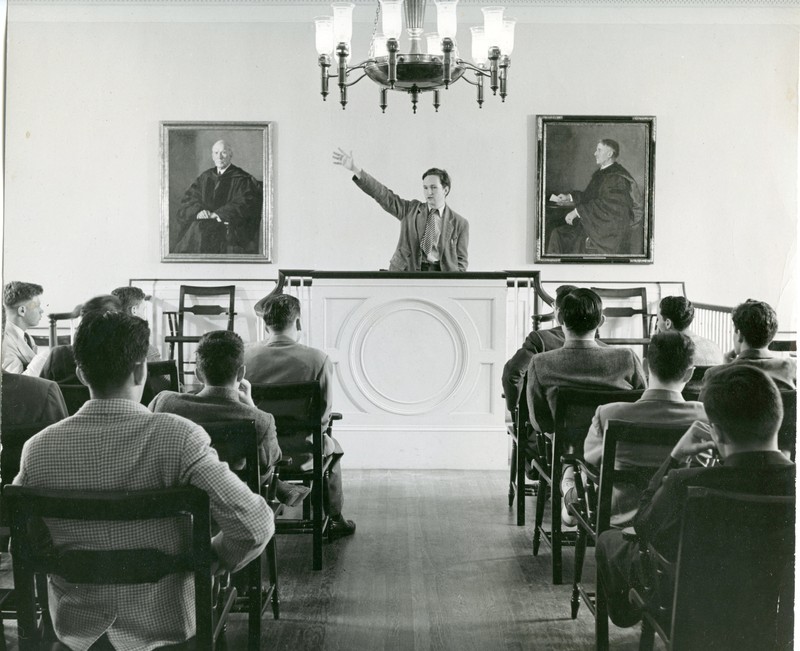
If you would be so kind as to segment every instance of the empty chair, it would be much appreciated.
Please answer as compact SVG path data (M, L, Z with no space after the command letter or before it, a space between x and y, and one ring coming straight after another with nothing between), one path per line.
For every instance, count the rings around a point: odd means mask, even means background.
M631 336L615 337L605 337L601 331L600 337L603 342L612 345L642 345L643 353L642 357L646 357L647 346L651 332L653 320L658 316L648 312L647 291L645 287L637 287L616 289L590 288L602 298L604 307L603 312L608 322L602 330L607 330L614 322L608 320L630 319L632 324L631 329L633 333Z

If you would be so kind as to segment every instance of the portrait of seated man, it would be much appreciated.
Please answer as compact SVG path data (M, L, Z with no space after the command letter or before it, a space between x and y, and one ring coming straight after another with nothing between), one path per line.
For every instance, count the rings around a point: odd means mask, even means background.
M171 253L206 253L215 254L258 253L258 234L262 219L263 184L249 173L231 162L234 154L232 146L224 140L219 140L212 145L211 154L214 166L202 172L184 194L170 230L177 233L177 241L171 248Z

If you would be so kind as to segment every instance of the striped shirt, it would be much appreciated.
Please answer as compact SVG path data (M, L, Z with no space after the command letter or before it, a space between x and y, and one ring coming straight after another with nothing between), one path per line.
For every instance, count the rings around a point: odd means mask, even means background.
M212 519L220 531L211 542L222 568L235 571L260 554L274 531L273 515L262 498L254 493L219 460L207 434L200 427L183 418L169 414L152 414L146 407L129 400L89 400L75 415L45 429L25 444L15 484L40 488L91 491L143 490L193 485L209 493ZM195 633L194 588L191 574L168 576L153 584L106 586L69 583L57 576L49 577L50 608L57 637L75 651L87 650L104 632L118 651L144 651L187 640ZM79 523L62 520L47 522L55 545L65 548L157 548L169 552L183 547L190 542L189 524L168 521L127 523Z

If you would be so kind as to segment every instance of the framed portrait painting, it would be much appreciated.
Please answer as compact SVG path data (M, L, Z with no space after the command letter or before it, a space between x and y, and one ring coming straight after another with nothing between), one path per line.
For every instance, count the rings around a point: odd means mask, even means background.
M163 262L271 262L273 177L272 168L272 122L162 122L160 143L162 175L161 186L161 245Z
M537 116L537 181L536 262L571 263L653 263L653 253L655 134L655 117L587 116Z

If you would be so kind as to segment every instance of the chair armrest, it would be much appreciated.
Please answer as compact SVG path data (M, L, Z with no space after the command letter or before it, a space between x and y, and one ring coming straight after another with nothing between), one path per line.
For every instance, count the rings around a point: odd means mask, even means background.
M330 416L329 417L329 422L335 421L342 420L343 417L341 413L337 412L331 412Z

